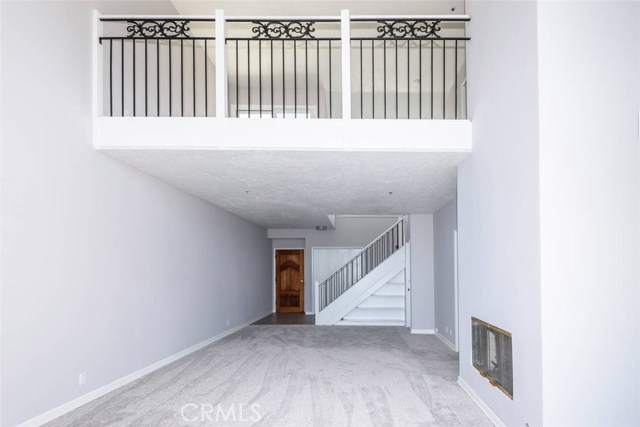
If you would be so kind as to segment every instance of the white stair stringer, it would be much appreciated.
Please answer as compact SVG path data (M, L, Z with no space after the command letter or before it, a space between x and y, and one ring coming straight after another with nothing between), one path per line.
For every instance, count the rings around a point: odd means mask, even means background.
M344 317L351 314L354 309L363 310L376 310L381 308L373 306L377 298L367 301L371 297L389 297L398 296L398 285L402 285L402 293L404 297L404 283L390 283L395 277L402 273L405 267L405 252L404 247L394 253L378 266L327 306L321 311L316 311L316 325L353 324L371 325L376 323L370 323L365 320L353 320L357 318L367 317L357 311L353 316L355 318L350 320ZM387 325L399 323L396 315L396 319L390 318L381 323ZM403 304L401 325L405 325ZM392 289L387 289L379 294L376 293L386 287L390 285ZM357 308L362 303L363 307ZM400 310L399 306L394 310Z

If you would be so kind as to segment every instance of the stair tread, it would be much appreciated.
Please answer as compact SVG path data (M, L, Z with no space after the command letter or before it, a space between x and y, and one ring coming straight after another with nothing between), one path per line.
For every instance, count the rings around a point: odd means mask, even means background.
M400 316L401 315L385 317L383 316L366 316L348 315L350 314L343 316L343 320L372 320L370 321L377 320L375 321L384 320L403 320L405 319L404 315Z
M336 325L343 325L347 326L349 325L368 326L405 326L405 321L395 320L341 320L336 323Z
M363 304L359 305L354 309L369 310L400 310L404 311L404 305L400 306L396 306L374 305L361 305Z

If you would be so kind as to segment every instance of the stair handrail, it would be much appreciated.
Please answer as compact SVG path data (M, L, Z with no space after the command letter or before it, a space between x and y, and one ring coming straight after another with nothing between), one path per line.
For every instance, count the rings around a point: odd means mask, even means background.
M364 247L334 271L325 277L323 280L319 281L321 283L336 273L347 264L354 260L356 258L362 253L364 252L373 245L382 237L399 224L404 221L404 217L402 217L392 225L386 229L369 243L368 245Z
M317 301L318 310L322 310L353 285L398 250L405 245L406 241L405 230L405 217L401 217L398 221L384 231L366 246L318 284L318 297L319 301ZM359 260L359 266L354 268L355 263Z

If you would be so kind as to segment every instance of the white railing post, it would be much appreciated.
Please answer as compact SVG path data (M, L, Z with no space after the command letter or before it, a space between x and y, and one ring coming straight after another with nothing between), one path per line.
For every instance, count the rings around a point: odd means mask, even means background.
M94 9L92 12L92 23L93 37L91 37L92 67L92 121L93 143L96 144L97 128L97 118L102 115L103 101L103 54L102 45L98 44L102 33L102 27L100 19L101 13Z
M341 78L342 88L342 119L351 119L351 48L350 25L350 14L348 9L343 9L341 12L341 64L342 74Z
M317 316L320 310L319 309L320 305L319 300L319 281L315 281L314 284L314 314Z
M227 87L226 45L225 47L226 35L226 25L224 13L223 9L216 9L215 14L215 47L216 45L215 58L216 98L216 118L224 118L228 116Z

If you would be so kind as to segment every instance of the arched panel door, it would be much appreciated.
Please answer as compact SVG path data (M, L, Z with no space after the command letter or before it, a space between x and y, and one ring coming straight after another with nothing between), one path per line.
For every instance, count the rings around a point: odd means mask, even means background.
M304 250L276 250L276 312L304 312Z

